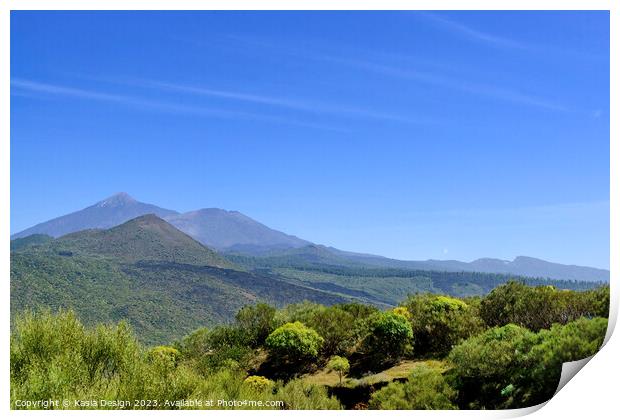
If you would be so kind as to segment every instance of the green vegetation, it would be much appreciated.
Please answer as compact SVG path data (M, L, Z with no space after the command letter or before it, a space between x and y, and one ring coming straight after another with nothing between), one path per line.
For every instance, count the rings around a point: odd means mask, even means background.
M474 301L469 304L462 300L450 297L426 294L411 296L404 302L413 330L416 353L422 356L429 354L444 356L450 351L452 347L468 337L483 331L483 323L480 318Z
M18 246L11 253L11 307L12 321L16 314L29 310L50 309L72 309L86 325L127 321L142 343L157 344L178 339L202 326L213 326L230 322L241 307L263 301L279 306L304 300L310 300L330 305L347 301L345 298L310 288L291 284L283 280L237 269L213 252L159 219L146 216L105 231L96 230L79 232L54 240L37 240L37 244ZM259 331L255 339L264 339L264 334Z
M10 246L10 250L13 251L21 249L32 246L43 245L53 240L53 237L43 234L35 234L22 238L18 238L11 241Z
M528 278L505 274L470 272L454 272L371 266L356 263L331 256L323 251L319 256L294 254L286 256L251 257L236 255L226 255L230 261L251 271L257 271L263 274L277 277L297 285L309 287L381 307L393 306L399 304L409 295L425 292L460 297L485 295L498 286L512 279L528 285L553 285L559 289L582 290L594 289L602 283L553 280L542 278Z
M163 409L194 408L181 406L180 401L197 399L204 401L212 400L215 405L199 407L220 409L237 408L339 409L340 405L337 400L328 396L324 388L295 381L286 384L250 375L231 362L224 368L202 371L196 368L190 355L168 347L159 347L149 350L141 346L123 323L116 326L99 326L93 329L84 328L72 312L61 312L56 315L44 312L37 315L27 313L17 318L11 337L11 408L22 408L15 401L44 401L57 399L70 401L71 406L51 408L120 408L111 405L102 407L101 400L127 402L123 408L146 409ZM218 401L244 401L260 401L264 406L240 406L218 405ZM84 405L74 405L75 400L82 401Z
M72 309L86 326L126 321L142 343L152 345L178 340L200 327L213 327L231 322L239 315L238 322L250 325L247 347L261 346L271 330L285 323L298 321L315 330L323 339L322 356L333 354L344 355L353 344L359 343L372 319L355 313L361 307L368 311L393 307L413 294L426 293L455 296L483 295L510 279L506 274L454 273L365 266L339 258L333 259L327 251L315 264L310 257L288 256L258 258L229 256L225 258L153 215L146 215L107 230L86 230L55 239L44 235L35 235L11 241L11 318L27 310L54 309ZM551 323L590 315L584 309L594 314L607 313L608 306L594 307L599 291L593 290L588 299L573 299L574 293L555 292L539 301L541 306L549 299L562 299L566 308L552 315L544 315L547 322L540 327L549 328ZM409 318L417 338L417 352L444 353L463 336L455 326L477 310L478 302L469 310L447 310L444 317L435 327L450 332L445 342L427 348L416 318ZM511 302L502 302L500 293L499 299L486 299L482 318L495 325L511 322L537 329L526 320L508 319L512 312L498 313L495 307L509 306ZM550 284L562 289L593 289L598 284L527 279L519 279L526 284ZM275 309L304 301L317 303L311 310L292 310L276 316ZM236 313L245 306L253 307L259 301L272 306L272 313L265 307L256 307L256 313ZM356 302L361 303L360 307L350 306Z
M609 287L607 286L581 293L569 290L562 290L548 285L531 288L514 281L493 289L480 303L480 315L487 324L491 326L503 325L512 323L526 327L534 331L550 328L554 323L565 323L583 317L607 317L609 312Z
M594 354L602 344L607 327L607 318L581 318L563 325L557 323L549 330L542 330L538 333L534 333L525 328L512 324L492 328L480 335L471 338L453 349L448 358L453 367L451 375L454 386L459 392L459 406L470 408L514 408L539 404L552 397L557 387L563 362L582 359Z
M393 382L373 394L368 407L375 409L405 409L410 410L433 409L453 409L457 408L452 401L456 398L456 393L447 383L440 370L427 367L428 366L421 366L414 369L405 383Z
M372 354L376 358L380 357L383 360L389 361L398 360L412 344L413 333L411 325L405 316L389 311L378 314L375 318L372 324L370 332L365 338L364 343L365 351Z
M339 377L339 383L341 386L343 376L350 370L350 366L349 362L346 358L339 356L334 356L327 362L327 369L337 372Z
M17 401L77 400L82 401L129 401L125 408L217 408L320 409L359 408L384 409L493 409L527 407L550 399L557 386L563 362L588 357L600 348L608 325L602 310L609 307L608 288L577 292L562 291L551 287L532 287L510 283L496 289L486 297L461 299L440 295L425 294L410 296L396 308L380 311L374 306L351 302L327 306L305 302L278 309L263 303L242 307L230 324L199 328L177 341L163 341L152 347L145 346L133 334L126 322L85 327L73 312L27 311L15 317L10 342L11 404L12 408L23 408ZM260 405L217 405L217 401L245 401L261 401ZM214 406L191 406L187 401L216 401ZM541 314L539 304L542 300L550 308ZM71 406L54 408L120 408ZM146 407L135 401L156 401ZM498 301L519 309L506 310ZM502 316L515 316L502 325ZM524 295L531 304L523 305Z
M265 342L266 347L272 352L273 356L291 362L297 363L302 362L316 358L323 343L323 338L318 335L317 332L298 321L292 323L288 323L274 330L267 338Z

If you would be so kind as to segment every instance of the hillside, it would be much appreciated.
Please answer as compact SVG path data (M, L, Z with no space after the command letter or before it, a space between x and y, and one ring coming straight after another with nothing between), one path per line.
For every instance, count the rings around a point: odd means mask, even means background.
M86 230L64 236L54 242L53 246L61 252L79 253L115 257L125 261L132 262L148 260L211 266L225 268L233 268L230 263L215 252L174 227L165 221L154 215L150 214L133 219L121 225L105 230Z
M315 249L313 253L309 246L298 253L290 252L284 256L252 257L237 255L227 255L228 259L240 266L263 274L282 278L291 283L340 294L356 300L380 306L384 305L395 306L412 294L430 292L462 297L486 294L494 288L513 279L531 285L552 285L560 289L585 290L600 286L604 282L583 282L567 280L553 280L537 277L518 276L502 273L486 273L470 271L446 271L367 266L359 263L349 263L345 260L339 259L321 249Z
M34 234L21 238L11 240L10 245L10 250L12 251L20 249L27 247L45 244L53 240L51 236L44 234Z
M291 284L279 278L249 272L239 269L219 255L155 216L150 215L137 218L111 229L82 231L40 244L18 248L11 252L11 315L26 309L49 308L72 308L89 324L100 322L117 322L125 318L145 343L167 342L183 336L196 328L230 321L239 308L247 304L262 301L279 306L305 300L331 304L348 301L347 297L300 285Z

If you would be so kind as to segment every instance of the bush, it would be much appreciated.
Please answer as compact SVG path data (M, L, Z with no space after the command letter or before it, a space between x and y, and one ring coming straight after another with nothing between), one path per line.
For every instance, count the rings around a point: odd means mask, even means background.
M526 363L525 356L536 340L536 335L525 328L511 324L503 327L495 327L458 345L449 353L448 360L452 365L453 385L459 392L459 406L463 408L489 409L498 408L506 408L507 399L501 392L523 373Z
M587 319L583 318L564 325L556 324L549 330L542 330L536 334L524 328L512 324L502 327L495 327L478 336L469 339L453 349L448 358L454 367L451 372L455 386L460 393L459 405L464 408L520 408L539 404L546 401L552 397L557 387L561 373L562 363L585 358L594 354L602 344L607 326L607 320L602 318Z
M488 326L499 326L511 323L525 327L535 332L544 329L549 329L555 323L565 324L581 317L607 317L609 310L609 287L604 287L594 290L580 292L568 290L559 290L552 286L542 286L532 287L512 281L494 289L481 301L480 314Z
M367 364L369 368L376 368L386 364L391 363L397 360L407 351L411 351L412 347L412 330L409 321L402 315L396 314L392 312L383 312L375 316L371 324L371 330L364 340L363 347L363 351L366 356L362 364Z
M217 404L205 408L210 409L277 409L278 407L265 406L235 405L231 402L244 400L255 401L273 401L279 399L274 397L273 390L267 383L257 379L250 379L245 377L245 372L239 369L233 367L229 367L210 374L199 385L191 397L203 400L213 400ZM220 401L232 403L219 404ZM266 386L258 386L259 382Z
M594 355L602 345L607 328L607 319L601 318L588 319L582 318L564 325L555 324L550 330L541 330L537 337L536 343L532 348L527 356L527 374L522 375L515 385L520 394L524 395L520 404L533 405L538 404L546 401L552 397L559 383L563 363L583 359Z
M275 329L275 322L274 317L276 312L275 308L263 303L252 306L245 306L238 312L235 319L237 324L245 336L249 346L255 348L263 344L268 335Z
M299 321L316 331L324 340L322 348L322 353L326 356L334 354L347 354L349 349L354 343L353 336L353 332L351 328L355 320L353 316L344 310L334 307L325 307L321 306L315 308L311 311L301 314L296 314L296 317L291 321Z
M173 366L177 365L180 358L180 352L176 349L172 347L166 346L158 346L151 349L148 354L149 360L152 361L163 363Z
M244 383L258 390L274 389L274 382L268 379L263 376L257 376L253 375L248 377L244 380Z
M430 353L441 356L446 355L454 346L470 336L481 332L483 323L479 317L476 309L459 299L443 296L424 294L409 297L404 304L410 315L416 352L422 355Z
M179 350L184 358L189 359L197 359L205 355L210 350L209 331L207 328L201 328L194 331L175 344L175 348Z
M353 317L353 323L347 326L349 330L350 338L351 342L354 346L363 340L370 332L373 321L379 312L379 310L374 306L366 305L356 302L352 302L348 303L335 305L334 307L345 311Z
M410 410L433 409L453 409L457 408L452 401L456 396L456 392L448 385L439 369L428 367L423 365L414 369L408 378L406 383L393 382L376 392L372 394L369 404L369 408L374 409L388 409L392 410L397 409Z
M335 397L329 397L325 387L312 384L305 383L301 380L297 379L289 382L284 386L278 389L274 399L284 401L284 409L299 410L309 409L316 410L323 409L328 410L341 409L341 404Z
M299 321L292 323L288 323L278 328L268 336L265 342L268 349L272 352L274 356L285 359L290 362L301 361L306 361L316 358L324 340L312 329L307 327Z
M216 370L232 361L237 363L244 367L248 364L253 354L253 350L248 346L245 333L239 328L232 326L218 326L211 330L201 329L196 331L183 339L179 346L182 355L186 360L190 360L196 368L203 373L212 370Z

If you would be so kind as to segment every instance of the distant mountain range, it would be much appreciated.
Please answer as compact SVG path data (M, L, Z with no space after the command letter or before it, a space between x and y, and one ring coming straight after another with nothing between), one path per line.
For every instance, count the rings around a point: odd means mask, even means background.
M82 210L41 223L13 235L12 239L24 239L34 234L57 237L88 229L107 229L147 214L153 214L165 220L200 243L224 253L269 258L286 258L301 261L322 261L322 263L396 268L414 270L429 270L453 272L468 272L501 273L532 277L569 280L608 282L610 274L608 270L572 265L557 264L534 258L521 256L512 261L484 258L467 263L451 260L402 261L374 255L355 253L315 244L270 228L239 212L212 208L181 213L138 201L124 193L119 193Z
M218 250L235 249L250 249L254 251L267 251L307 246L312 243L272 229L236 211L230 211L214 208L202 209L181 214L177 211L166 209L150 204L140 202L123 192L114 195L84 209L36 225L13 235L11 239L23 238L35 234L45 234L56 238L71 233L88 229L104 229L116 226L142 215L153 214L165 220L203 244Z
M154 214L147 214L108 229L88 229L68 234L55 239L48 235L36 234L11 241L11 314L39 308L72 308L87 324L128 321L142 341L151 344L168 343L202 326L210 326L231 321L242 306L259 302L265 302L278 306L305 301L310 301L329 305L357 301L381 307L395 306L411 293L430 292L458 296L481 295L516 276L489 273L427 271L367 265L343 258L325 247L313 245L282 251L277 255L259 257L236 254L221 254L200 243ZM599 283L559 281L518 277L520 281L530 284L547 284L566 289L589 289Z

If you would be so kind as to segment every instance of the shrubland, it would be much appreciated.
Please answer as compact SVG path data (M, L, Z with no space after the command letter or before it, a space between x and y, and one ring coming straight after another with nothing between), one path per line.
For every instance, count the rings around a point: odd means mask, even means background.
M262 401L262 406L216 406L204 408L329 409L350 408L393 409L499 409L531 406L550 399L557 386L563 362L591 356L601 347L606 332L610 290L606 287L585 291L567 291L548 286L528 286L510 281L483 297L458 298L433 294L411 295L397 307L380 310L370 305L353 302L329 306L308 302L296 303L279 309L263 303L242 307L233 323L198 329L173 342L150 347L141 343L126 323L83 325L72 311L24 311L14 319L10 343L11 407L20 408L18 401L66 400L73 401L109 400L133 402L124 408L195 408L178 403L189 400L240 401ZM142 406L134 401L157 401L156 405Z

